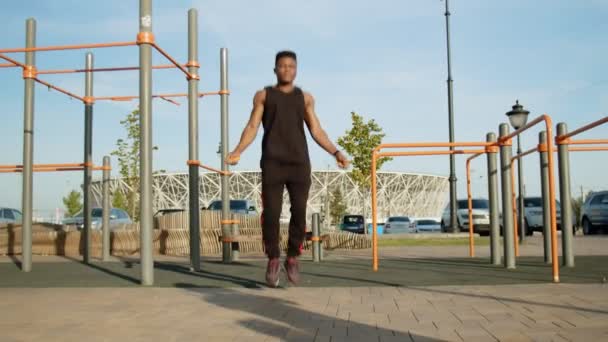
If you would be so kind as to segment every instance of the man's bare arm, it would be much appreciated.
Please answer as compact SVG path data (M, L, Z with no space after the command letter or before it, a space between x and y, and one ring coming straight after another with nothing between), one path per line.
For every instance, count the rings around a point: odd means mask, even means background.
M259 90L255 95L253 101L253 108L248 122L243 131L239 142L232 152L226 157L226 162L233 165L237 163L240 158L240 156L255 139L261 123L264 110L264 105L266 94L265 90Z

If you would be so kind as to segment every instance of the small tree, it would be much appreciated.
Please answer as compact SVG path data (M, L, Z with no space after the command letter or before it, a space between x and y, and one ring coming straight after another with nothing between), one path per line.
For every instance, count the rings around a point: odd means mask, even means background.
M67 216L73 216L82 210L83 206L81 193L74 190L72 190L67 196L63 198L63 202L65 207Z
M347 207L345 203L344 204L344 199L341 191L342 190L338 189L334 191L330 203L330 208L329 208L332 224L338 224L346 212Z

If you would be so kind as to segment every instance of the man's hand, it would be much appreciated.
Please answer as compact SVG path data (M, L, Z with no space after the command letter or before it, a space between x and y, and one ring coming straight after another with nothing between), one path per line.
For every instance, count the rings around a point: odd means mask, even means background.
M226 158L225 161L226 164L231 165L237 165L240 159L240 153L233 151L234 152L229 153Z
M350 163L350 162L342 152L338 152L335 156L337 164L341 169L345 169L349 167Z

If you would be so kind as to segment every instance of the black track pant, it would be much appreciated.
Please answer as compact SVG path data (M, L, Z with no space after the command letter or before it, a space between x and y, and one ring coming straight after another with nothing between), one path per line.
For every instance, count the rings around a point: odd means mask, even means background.
M306 225L306 208L311 182L311 169L309 164L283 164L276 162L262 162L262 169L263 232L263 239L266 253L269 258L278 258L280 254L279 242L280 234L280 219L283 200L284 188L287 188L291 205L291 218L289 226L288 256L299 256L305 235Z

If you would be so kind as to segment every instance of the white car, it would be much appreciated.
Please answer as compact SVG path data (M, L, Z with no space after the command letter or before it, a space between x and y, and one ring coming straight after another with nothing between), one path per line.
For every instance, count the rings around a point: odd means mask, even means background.
M484 236L489 235L490 227L489 202L487 199L472 199L472 215L474 232ZM457 201L457 221L460 232L468 232L469 228L468 199L462 199ZM450 207L448 203L442 215L441 226L441 232L448 232L450 221Z
M389 217L386 221L384 228L384 234L390 234L411 233L416 233L416 227L413 221L409 217L405 216L392 216L394 217Z
M544 224L543 219L542 197L524 197L524 210L526 229L526 235L530 236L535 231L543 232L543 228ZM557 229L561 231L561 207L560 202L556 200L556 211Z
M415 223L416 229L418 233L430 233L441 232L441 224L440 219L434 218L416 218Z

